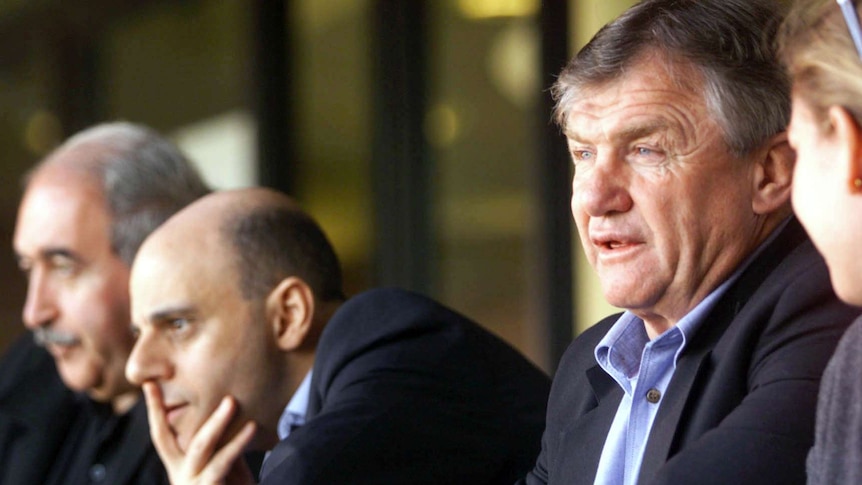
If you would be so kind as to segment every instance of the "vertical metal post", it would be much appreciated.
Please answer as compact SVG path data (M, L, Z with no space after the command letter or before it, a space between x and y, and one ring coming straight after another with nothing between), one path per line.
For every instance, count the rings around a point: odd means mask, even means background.
M53 48L56 72L53 77L56 81L54 96L57 114L64 129L64 135L68 136L101 120L104 114L103 93L99 86L100 72L100 62L96 34L81 32L69 25L59 25L53 36Z
M570 208L571 186L570 166L564 141L558 129L551 121L553 102L546 92L538 108L539 146L537 170L539 210L539 288L532 294L540 300L538 307L542 313L547 361L545 367L553 372L573 336L573 289L572 226ZM543 1L540 16L542 85L545 89L551 86L568 59L568 5L566 0Z
M293 195L297 189L296 174L297 170L295 132L295 111L292 102L295 87L291 73L292 59L291 40L287 26L290 21L289 0L253 0L254 18L253 32L254 74L251 89L257 124L257 138L259 177L259 184Z
M432 237L429 152L423 133L423 123L426 107L427 62L426 2L422 0L376 0L373 5L373 95L375 124L372 169L375 216L376 284L397 286L428 293L432 286L429 261L432 257Z

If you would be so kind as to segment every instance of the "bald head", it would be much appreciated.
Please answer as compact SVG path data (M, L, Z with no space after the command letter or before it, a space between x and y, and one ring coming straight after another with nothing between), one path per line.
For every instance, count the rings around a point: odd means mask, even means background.
M220 255L218 263L207 257L207 264L218 266L236 281L244 298L251 300L262 299L284 278L295 276L306 282L320 301L342 301L343 296L340 266L332 246L319 226L293 199L279 192L264 188L247 188L214 193L195 202L174 216L146 241L142 251L152 246L198 255L216 253Z

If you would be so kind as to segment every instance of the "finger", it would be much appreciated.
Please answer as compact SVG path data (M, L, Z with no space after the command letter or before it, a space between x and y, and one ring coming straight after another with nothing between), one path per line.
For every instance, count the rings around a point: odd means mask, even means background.
M143 391L146 402L147 413L151 438L158 454L167 463L171 463L175 462L182 457L182 452L177 442L175 437L168 424L163 404L160 388L154 382L147 382L143 384Z
M215 410L198 430L189 443L186 455L187 463L193 473L197 474L207 466L224 432L227 428L236 410L235 401L227 395Z
M202 474L206 482L217 482L229 476L231 477L230 483L253 483L253 478L245 460L241 459L243 452L252 440L256 432L256 424L250 421L244 425L234 437L217 451Z

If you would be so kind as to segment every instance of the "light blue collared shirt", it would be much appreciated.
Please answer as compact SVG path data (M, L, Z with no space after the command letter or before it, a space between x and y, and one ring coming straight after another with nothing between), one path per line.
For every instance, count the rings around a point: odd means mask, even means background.
M310 390L310 385L313 369L306 374L306 375L282 413L277 424L277 433L280 440L286 439L295 428L305 424ZM270 457L271 450L265 452L262 464ZM260 469L263 470L263 464Z
M627 311L617 321L595 349L596 362L624 389L624 394L604 445L597 472L595 484L627 485L636 483L647 439L660 404L675 369L677 360L691 337L731 282L730 279L713 292L679 322L652 341L648 337L643 320Z
M277 427L277 432L280 440L285 440L293 429L304 424L308 405L310 389L310 385L313 369L307 373L307 374L297 389L281 415Z
M286 439L295 428L305 424L310 391L310 384L313 371L312 368L306 375L282 413L277 424L277 433L280 440ZM266 461L270 456L271 450L265 453L262 463Z
M623 388L624 394L604 444L594 483L598 485L632 485L636 484L649 434L660 405L675 370L679 357L692 337L718 301L743 271L777 235L788 222L784 221L773 232L737 269L728 279L713 291L673 327L650 342L643 320L627 311L617 320L595 349L596 362Z

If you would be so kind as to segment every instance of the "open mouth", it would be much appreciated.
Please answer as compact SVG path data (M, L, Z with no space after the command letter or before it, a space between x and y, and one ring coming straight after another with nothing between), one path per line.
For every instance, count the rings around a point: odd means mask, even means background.
M606 257L617 256L622 256L630 253L640 247L643 243L630 238L603 237L601 238L594 238L592 242L597 251Z
M597 247L603 250L615 250L632 246L633 243L617 239L594 239L593 244Z

